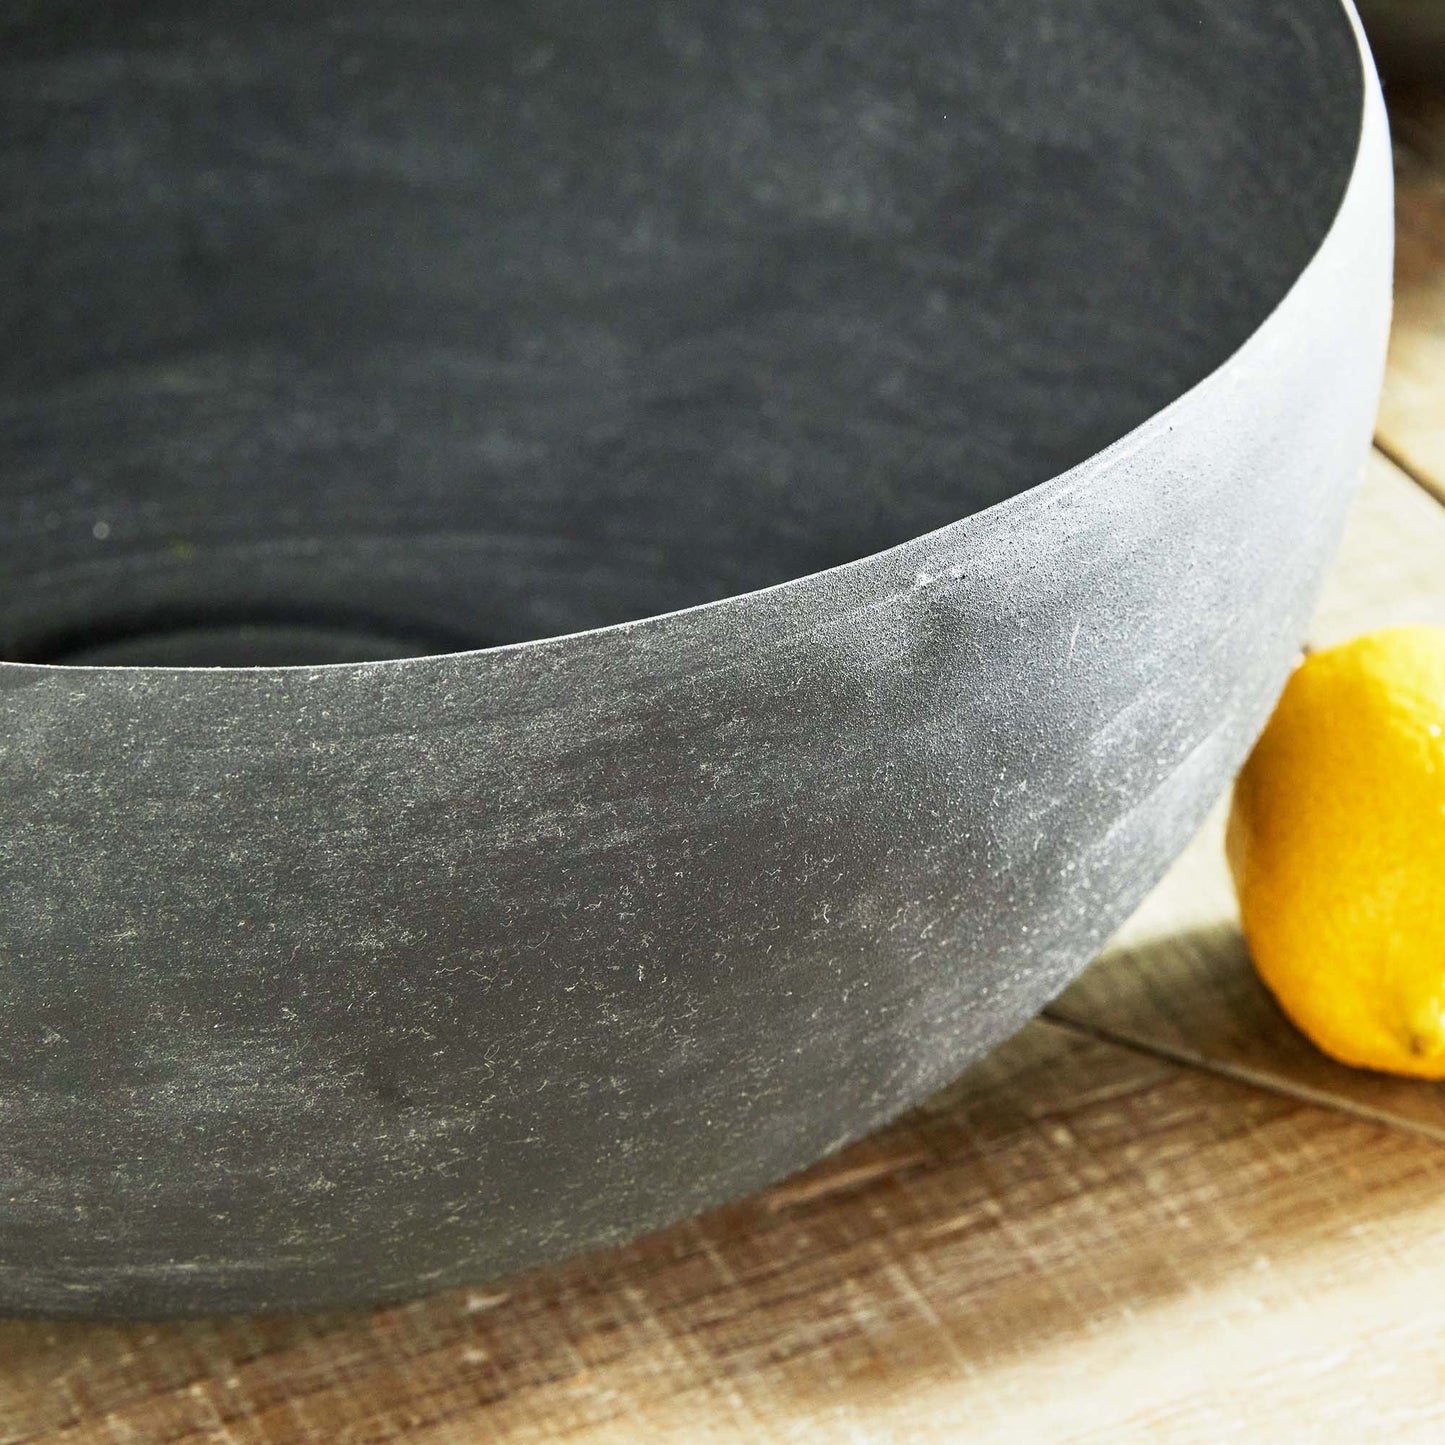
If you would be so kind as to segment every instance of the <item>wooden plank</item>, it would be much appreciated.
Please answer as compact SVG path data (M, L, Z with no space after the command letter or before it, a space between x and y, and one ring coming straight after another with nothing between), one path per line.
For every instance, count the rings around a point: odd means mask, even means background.
M1325 1058L1287 1022L1255 975L1238 930L1234 899L1223 855L1223 804L1200 835L1098 961L1049 1009L1049 1015L1099 1035L1377 1118L1391 1121L1445 1140L1445 1089L1350 1069ZM1370 628L1413 622L1445 623L1445 510L1378 452L1372 457L1311 633L1316 644L1324 646Z
M1445 499L1445 97L1431 90L1414 90L1392 96L1391 119L1395 139L1397 236L1395 278L1395 311L1385 383L1377 429L1377 442L1418 481Z
M1327 578L1310 628L1313 645L1328 646L1370 629L1414 623L1445 624L1445 510L1378 451L1372 454L1347 523L1336 562Z
M1445 1427L1439 1377L1445 1294L1422 1283L1422 1267L1445 1250L1445 1152L1427 1141L1170 1064L1039 1021L926 1108L785 1186L605 1256L376 1314L155 1326L0 1324L0 1441L70 1445L202 1441L241 1445L509 1442L870 1442L1217 1440L1221 1437L1433 1440Z

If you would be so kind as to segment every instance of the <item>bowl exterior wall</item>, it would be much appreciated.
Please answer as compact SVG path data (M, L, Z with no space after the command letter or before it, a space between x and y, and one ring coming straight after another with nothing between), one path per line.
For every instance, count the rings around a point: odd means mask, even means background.
M1359 163L1334 231L1281 308L1228 364L1154 421L1066 476L912 544L796 583L644 623L514 648L370 666L244 672L0 667L4 1007L0 1020L0 1311L157 1314L317 1305L399 1296L484 1277L639 1233L777 1178L897 1114L1017 1028L1074 975L1182 847L1245 754L1294 658L1369 442L1389 310L1390 182L1383 113L1372 88Z

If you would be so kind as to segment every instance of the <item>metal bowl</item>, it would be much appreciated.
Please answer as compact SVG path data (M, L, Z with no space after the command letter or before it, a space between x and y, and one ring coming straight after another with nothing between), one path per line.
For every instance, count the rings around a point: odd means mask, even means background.
M1391 207L1384 118L1353 18L1336 0L1029 0L1008 6L683 0L644 6L365 1L86 3L9 7L0 46L4 354L0 364L0 690L4 711L0 853L0 1308L13 1312L154 1314L322 1305L409 1295L625 1238L769 1182L894 1116L1021 1025L1080 968L1187 839L1247 749L1291 663L1368 442L1387 326Z

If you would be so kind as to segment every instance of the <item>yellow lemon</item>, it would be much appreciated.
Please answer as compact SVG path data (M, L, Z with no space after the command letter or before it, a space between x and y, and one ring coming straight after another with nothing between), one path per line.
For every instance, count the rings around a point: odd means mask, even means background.
M1310 656L1295 671L1235 786L1227 846L1246 938L1260 975L1293 1021L1326 1052L1351 1065L1434 1078L1445 1078L1445 627L1410 627L1377 632Z

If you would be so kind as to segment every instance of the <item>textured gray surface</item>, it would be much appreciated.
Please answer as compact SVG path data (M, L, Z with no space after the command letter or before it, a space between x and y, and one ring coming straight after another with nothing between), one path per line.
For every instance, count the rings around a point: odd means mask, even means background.
M773 1179L899 1111L1020 1024L1069 978L1178 849L1239 760L1290 662L1369 437L1388 313L1389 173L1382 112L1333 0L1164 4L758 8L697 3L632 11L441 4L231 11L206 5L10 7L1 55L4 136L6 315L0 628L10 657L175 655L208 626L226 649L346 648L344 632L476 642L592 625L765 586L714 605L521 646L368 665L222 670L1 665L0 1304L11 1310L150 1313L328 1303L417 1292L625 1236Z
M7 199L0 235L0 411L4 461L0 657L49 661L97 640L207 624L302 623L419 638L422 652L508 642L627 620L786 580L899 543L1060 473L1143 421L1231 354L1303 267L1338 196L1359 117L1339 85L1354 53L1331 0L1262 7L1250 0L1027 0L993 16L989 6L832 0L822 8L696 0L629 6L368 1L332 5L159 0L121 9L106 2L53 8L0 37L0 166Z

